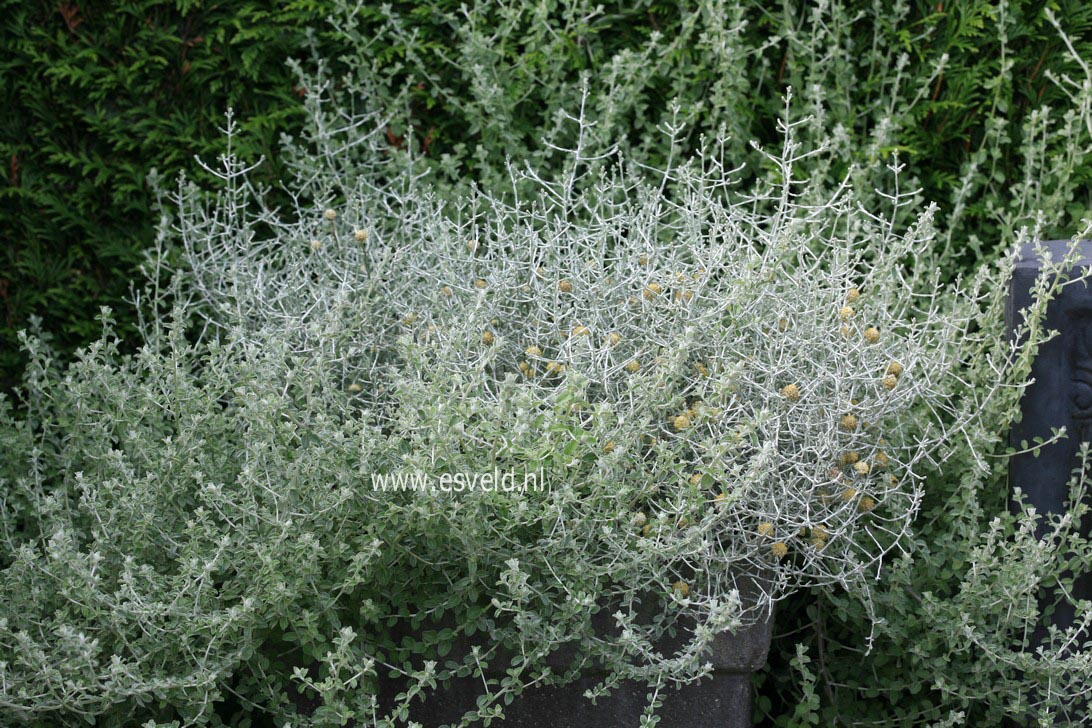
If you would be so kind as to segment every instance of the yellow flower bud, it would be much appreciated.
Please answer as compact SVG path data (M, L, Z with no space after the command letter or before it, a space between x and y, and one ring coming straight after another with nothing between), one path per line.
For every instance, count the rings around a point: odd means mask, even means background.
M680 596L684 598L688 596L690 591L688 584L682 581L676 581L672 586L674 592Z
M566 293L571 293L573 290L573 284L565 278L558 283L558 287L561 292Z
M646 287L643 292L644 298L651 299L660 294L662 290L660 284L654 282L649 284Z
M846 296L846 304L853 304L857 302L860 298L861 294L858 288L854 287L849 289Z
M840 427L847 431L853 431L857 429L858 421L854 415L850 414L845 414L840 421Z
M328 221L332 221L336 220L337 216L337 212L333 209L326 209L323 214L324 219Z
M773 524L769 522L760 522L756 530L760 535L766 537L772 536L775 530Z
M888 366L886 372L887 374L895 377L899 377L903 372L903 368L901 364L896 361L892 361Z
M789 384L782 388L781 393L787 400L795 402L799 400L800 394L799 387L795 384Z
M347 389L350 393L355 394L361 393L363 389L359 383L354 382L349 385Z
M860 461L853 466L855 471L860 475L866 475L870 472L870 468L869 464L865 461Z
M354 240L357 242L363 242L367 240L368 236L368 232L363 229L356 229L353 233Z
M680 414L673 419L674 428L678 431L686 430L691 424L690 418L684 414Z
M606 345L613 347L619 344L621 340L621 335L616 332L612 332L607 336L605 341Z
M838 313L840 320L846 321L853 317L854 313L854 309L849 306L844 306L839 309Z
M896 376L892 375L886 375L882 381L882 385L888 390L893 390L897 386L898 380Z
M868 496L864 496L860 501L858 507L861 512L870 512L876 507L876 503L874 499Z
M863 336L870 345L878 342L880 338L880 333L878 329L874 327L869 327L863 332Z
M640 370L640 365L635 358L625 365L625 369L632 374Z
M493 333L487 330L483 332L482 337L482 343L486 345L491 345L494 341L494 337Z
M450 286L446 286L446 285L441 288L440 292L443 297L449 298L453 295L453 291Z
M479 289L486 289L487 285L486 281L482 279L476 279L474 283L475 287Z
M788 546L783 542L775 542L770 548L772 555L779 560L785 557L788 553Z

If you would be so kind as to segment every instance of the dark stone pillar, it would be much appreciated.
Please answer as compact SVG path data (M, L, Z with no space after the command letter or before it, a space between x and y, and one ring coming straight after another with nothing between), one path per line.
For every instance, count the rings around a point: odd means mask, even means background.
M1080 443L1092 437L1092 283L1080 282L1064 288L1058 297L1049 304L1043 330L1056 330L1060 334L1039 349L1030 374L1034 381L1027 389L1021 402L1022 419L1011 431L1010 442L1018 450L1023 440L1030 445L1035 437L1050 439L1052 428L1066 427L1067 438L1041 448L1038 458L1030 454L1015 455L1010 461L1009 478L1010 492L1018 486L1025 495L1025 499L1041 513L1064 512L1071 475L1078 462L1077 456ZM1031 246L1025 246L1012 277L1006 314L1009 333L1014 335L1016 325L1022 322L1020 311L1032 303L1032 287L1044 267ZM1065 628L1074 622L1074 611L1070 603L1059 604L1052 618L1053 624ZM1078 575L1073 598L1092 599L1092 574ZM1061 261L1071 247L1069 241L1051 241L1043 244L1055 261ZM1081 257L1077 267L1092 266L1092 241L1082 241L1079 250Z

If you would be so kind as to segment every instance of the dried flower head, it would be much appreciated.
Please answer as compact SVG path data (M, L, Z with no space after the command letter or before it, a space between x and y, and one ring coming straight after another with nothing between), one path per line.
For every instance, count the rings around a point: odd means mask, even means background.
M863 333L863 337L868 343L873 344L877 343L880 339L880 333L878 329L874 327L867 327Z
M572 284L568 279L564 279L558 282L558 289L563 293L572 293L574 289Z
M770 548L771 553L776 559L781 560L787 555L789 550L787 545L783 542L778 541L772 544Z
M852 414L846 414L840 419L839 425L843 430L850 431L856 430L858 426L858 420L856 416Z
M800 397L800 390L796 384L789 384L782 388L781 395L790 401L796 402Z
M333 209L329 208L324 211L323 216L326 221L334 221L337 217L337 212Z
M357 242L363 242L367 240L368 236L367 230L363 229L355 229L353 233L354 240Z

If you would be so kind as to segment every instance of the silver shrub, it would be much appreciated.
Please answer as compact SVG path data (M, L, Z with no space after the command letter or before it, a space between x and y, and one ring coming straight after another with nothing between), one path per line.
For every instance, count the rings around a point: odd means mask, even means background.
M933 262L935 208L927 208L906 228L894 224L915 193L898 189L899 162L891 163L885 209L865 208L849 179L834 185L793 177L797 162L826 152L801 149L793 133L812 120L783 121L783 149L764 152L770 172L751 189L739 190L714 141L701 156L658 171L613 156L588 153L580 143L594 126L581 114L569 118L578 145L562 150L564 175L546 178L530 168L511 167L509 193L484 191L447 203L397 161L369 171L390 177L382 184L341 176L338 135L325 136L304 183L332 193L287 212L257 211L240 162L224 159L226 190L209 202L190 188L176 197L189 293L210 322L260 341L286 341L293 351L328 368L337 385L324 391L354 415L376 417L412 443L405 468L434 472L453 467L545 466L560 529L577 513L596 518L594 553L647 555L664 569L646 574L640 586L678 594L684 612L707 621L746 592L743 619L768 614L777 600L800 586L836 585L867 597L886 554L902 549L920 500L920 468L941 462L1003 385L959 391L965 356L985 343L971 325L986 306L998 313L997 289L1005 270L945 286ZM357 120L348 136L364 148L383 126ZM682 126L668 126L664 144L674 144ZM500 531L495 549L515 548ZM1008 352L998 351L996 365L1002 372Z

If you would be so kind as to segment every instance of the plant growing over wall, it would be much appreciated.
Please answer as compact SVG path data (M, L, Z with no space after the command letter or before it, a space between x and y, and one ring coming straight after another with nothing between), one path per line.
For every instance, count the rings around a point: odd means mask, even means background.
M574 679L547 669L546 657L563 645L574 649L575 665L607 668L598 696L628 678L650 685L649 724L665 688L704 676L702 653L713 636L768 613L774 603L801 587L831 587L877 626L887 620L873 582L891 556L914 549L923 478L952 455L982 456L972 438L1020 386L1019 374L1039 335L1017 353L994 348L1004 266L945 287L934 265L932 207L906 227L893 222L913 196L898 189L899 163L891 163L885 208L866 207L852 183L800 178L799 164L826 151L802 147L787 104L781 149L763 151L769 171L747 186L714 139L696 156L657 170L586 150L591 121L571 116L573 148L555 148L560 176L513 166L510 197L485 190L446 203L403 158L385 154L381 116L348 116L335 128L316 99L307 143L287 150L296 204L271 210L245 164L227 155L213 168L223 184L211 194L182 182L161 235L179 238L182 264L168 290L151 289L142 351L134 358L118 356L110 331L65 372L30 338L25 418L5 410L6 477L2 705L13 718L50 725L96 715L104 724L233 721L265 712L295 724L338 725L347 718L388 726L412 717L415 697L462 675L483 682L481 701L463 723L497 714L526 688ZM496 470L542 473L545 489L450 492L434 486L443 476ZM408 682L392 705L375 700L377 681L392 671ZM660 655L654 646L673 628L685 637L678 651ZM671 124L666 143L676 148L681 128Z

